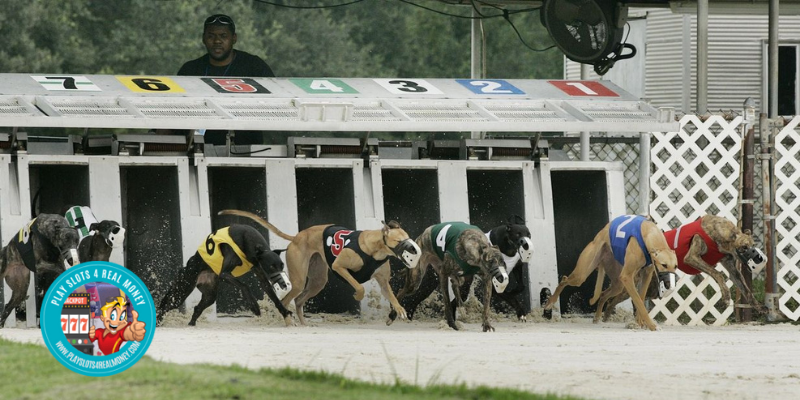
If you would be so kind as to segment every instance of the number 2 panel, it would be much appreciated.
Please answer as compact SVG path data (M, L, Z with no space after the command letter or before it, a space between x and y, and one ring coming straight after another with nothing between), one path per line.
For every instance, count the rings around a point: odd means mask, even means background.
M467 79L457 79L456 81L467 88L474 93L488 95L523 95L526 93L508 82L504 80L490 79L479 80Z

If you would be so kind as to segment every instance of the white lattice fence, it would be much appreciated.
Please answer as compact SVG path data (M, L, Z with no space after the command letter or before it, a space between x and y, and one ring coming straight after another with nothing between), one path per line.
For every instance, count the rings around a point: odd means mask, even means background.
M800 181L800 134L797 127L800 122L800 115L782 129L775 139L775 149L777 153L777 158L774 170L776 182L775 204L778 209L776 217L776 256L779 267L777 275L778 284L784 293L779 300L779 308L782 313L794 320L800 319L800 269L797 265L800 261L800 189L797 185Z
M743 118L738 117L729 122L720 116L714 116L703 122L697 116L687 115L681 121L680 132L655 133L651 153L653 171L651 175L651 188L655 198L650 204L650 214L661 229L670 230L710 213L734 220L738 202L739 155L741 144L741 137L738 131ZM677 288L670 297L655 301L650 313L652 317L663 316L666 324L703 324L711 318L714 325L724 324L733 312L732 304L723 309L717 309L716 304L721 298L719 287L712 279L704 275L692 277L679 272L680 279ZM719 264L716 269L725 272ZM727 281L728 288L733 282Z

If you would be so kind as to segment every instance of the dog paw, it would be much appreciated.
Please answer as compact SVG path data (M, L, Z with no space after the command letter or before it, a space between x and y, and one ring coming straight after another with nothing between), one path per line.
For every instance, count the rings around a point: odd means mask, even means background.
M361 301L364 298L365 294L365 288L364 290L363 286L359 286L359 288L357 288L354 295L354 299L357 301Z
M402 320L407 320L408 318L406 311L403 307L400 307L397 311L398 317Z
M519 321L523 323L526 323L527 321L527 317L526 315L522 315L518 317Z
M489 324L484 324L483 327L483 332L495 332L495 328Z

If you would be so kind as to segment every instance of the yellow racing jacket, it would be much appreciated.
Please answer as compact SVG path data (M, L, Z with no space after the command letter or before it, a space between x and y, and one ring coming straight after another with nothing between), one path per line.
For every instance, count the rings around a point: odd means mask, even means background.
M223 243L229 246L241 260L241 264L235 267L231 272L232 276L237 277L241 276L250 271L253 265L246 257L242 251L229 235L229 226L218 230L210 234L204 243L200 245L197 251L201 257L218 276L221 272L224 259L222 252L218 246Z

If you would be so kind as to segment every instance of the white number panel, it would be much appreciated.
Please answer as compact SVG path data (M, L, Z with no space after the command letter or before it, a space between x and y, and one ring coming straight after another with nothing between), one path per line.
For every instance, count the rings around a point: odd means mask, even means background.
M34 75L30 76L49 91L101 91L101 89L84 76L51 75Z
M421 79L375 79L373 80L392 94L405 95L441 95L443 92L425 80Z

